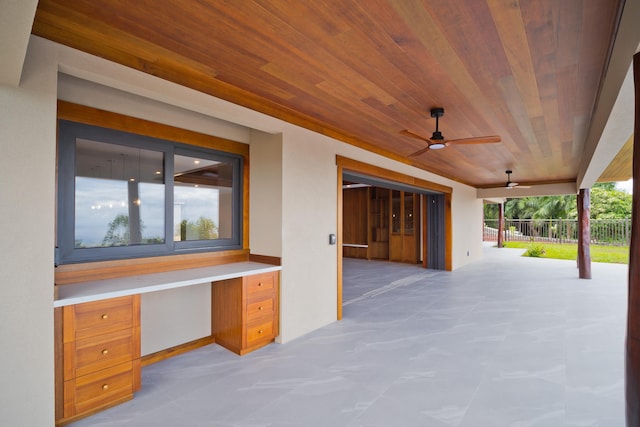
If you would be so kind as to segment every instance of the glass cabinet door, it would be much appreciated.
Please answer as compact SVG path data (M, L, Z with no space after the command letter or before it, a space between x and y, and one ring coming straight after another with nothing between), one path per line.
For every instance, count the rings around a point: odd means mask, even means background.
M402 228L401 221L402 217L401 216L401 192L397 190L392 190L391 217L392 215L392 233L401 233Z
M404 193L404 228L404 235L414 235L414 197L413 193Z

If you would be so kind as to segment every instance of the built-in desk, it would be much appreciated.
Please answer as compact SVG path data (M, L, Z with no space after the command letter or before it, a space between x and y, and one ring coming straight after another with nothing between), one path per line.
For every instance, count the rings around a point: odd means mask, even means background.
M272 342L279 333L279 266L247 261L213 266L92 281L58 286L54 305L56 324L56 423L62 425L130 399L141 386L140 377L141 360L140 351L140 294L211 283L212 311L211 327L212 335L210 342L215 342L239 354L244 354Z
M54 307L61 307L74 304L96 301L118 297L152 292L237 278L271 272L280 271L282 266L247 261L199 268L179 270L118 278L84 282L80 283L58 286L57 297L54 301Z

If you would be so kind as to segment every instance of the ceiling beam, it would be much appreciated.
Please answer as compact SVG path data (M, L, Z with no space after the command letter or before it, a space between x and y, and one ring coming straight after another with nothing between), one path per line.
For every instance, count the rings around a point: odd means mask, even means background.
M0 85L18 86L19 84L35 14L38 2L37 0L7 0L1 2L0 11L0 59Z
M606 133L607 123L614 114L623 114L631 113L631 127L633 123L633 103L626 105L628 101L624 99L623 84L629 72L634 54L638 49L640 42L640 25L638 25L638 16L640 16L640 0L626 0L624 6L609 62L588 132L583 156L578 170L577 181L578 188L590 188L597 180L627 140L630 134L624 135L624 130L620 130L621 134L612 133L613 128L609 127ZM619 98L621 103L614 111L614 106ZM619 121L623 122L628 119L621 117ZM633 87L630 92L633 101Z
M564 195L571 194L576 194L576 182L565 182L563 183L545 184L508 188L504 187L490 188L480 188L476 189L476 198L486 200L486 199L505 198L514 198L534 196Z

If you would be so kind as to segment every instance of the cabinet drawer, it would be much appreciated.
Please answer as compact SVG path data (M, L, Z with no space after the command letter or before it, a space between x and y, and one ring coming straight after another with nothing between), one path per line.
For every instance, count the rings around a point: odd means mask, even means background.
M75 386L75 409L76 413L80 413L100 407L116 400L125 398L133 394L133 376L132 363L129 362L88 375L76 378L75 381L70 381L69 386Z
M130 327L132 326L134 313L132 296L116 298L88 303L78 304L74 306L75 323L75 339L80 339L105 333L108 330L115 330Z
M274 298L269 298L253 302L247 303L247 321L251 321L259 318L264 316L266 317L273 318L274 312Z
M75 343L75 353L74 358L76 371L75 376L81 376L116 365L130 361L134 358L134 337L131 329L125 329L97 337L93 337L79 340Z
M248 296L257 293L265 291L273 291L276 283L275 276L276 273L271 272L271 273L258 274L245 277L247 285L246 289Z
M256 324L248 326L246 331L247 335L247 347L250 347L254 345L263 341L269 341L276 337L274 337L273 319L270 319L267 321Z

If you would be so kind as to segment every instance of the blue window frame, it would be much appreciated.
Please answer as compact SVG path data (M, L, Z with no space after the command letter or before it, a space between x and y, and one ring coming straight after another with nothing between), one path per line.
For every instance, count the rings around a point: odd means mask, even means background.
M57 243L59 252L57 257L60 264L235 249L241 248L242 236L242 156L122 131L59 119Z

